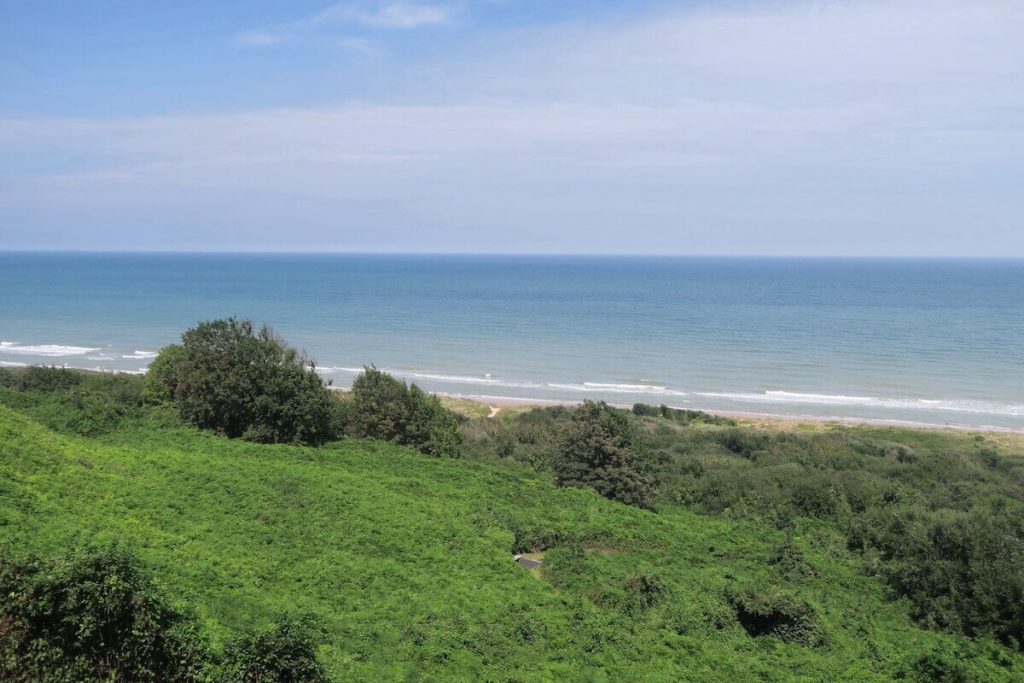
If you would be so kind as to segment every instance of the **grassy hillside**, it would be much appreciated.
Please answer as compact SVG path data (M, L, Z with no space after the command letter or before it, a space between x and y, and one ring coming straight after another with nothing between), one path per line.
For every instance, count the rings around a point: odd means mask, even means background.
M885 599L885 589L830 524L800 518L788 534L761 519L700 515L675 506L653 513L610 502L588 491L555 489L543 475L495 463L432 460L410 450L376 442L345 441L318 448L260 445L224 439L161 420L159 412L123 418L117 428L89 437L51 430L19 410L0 405L0 545L5 553L54 553L68 547L119 541L130 546L173 599L195 611L214 642L222 643L247 627L268 622L278 613L312 613L317 620L323 665L336 680L434 680L458 678L505 680L881 681L886 680L1023 680L1024 658L1002 645L924 630L910 618L905 604ZM529 573L512 561L513 551L542 551L544 566Z

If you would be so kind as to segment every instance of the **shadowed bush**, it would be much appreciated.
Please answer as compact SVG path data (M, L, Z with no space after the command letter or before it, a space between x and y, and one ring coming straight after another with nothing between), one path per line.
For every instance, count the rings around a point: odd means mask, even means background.
M297 443L318 444L333 438L333 416L335 405L315 370L313 362L279 338L266 325L256 331L250 321L230 318L201 324L183 333L181 345L171 345L161 350L146 381L144 396L148 402L173 401L185 419L200 428L213 430L226 436L264 443Z
M245 634L226 649L224 660L218 679L228 683L323 683L328 681L316 659L316 647L314 633L309 619L295 619L281 616L269 629Z
M370 438L389 441L415 448L426 454L438 457L459 457L462 440L457 416L443 407L437 397L424 392L414 384L409 385L371 366L356 378L353 384L351 399L345 406L347 424L346 433L357 438Z
M737 621L751 637L774 637L786 642L809 646L819 646L822 641L816 630L814 615L811 606L784 593L766 592L749 587L745 589L729 591L728 601L736 611Z
M0 569L0 594L4 597L0 613L0 679L11 681L201 681L207 654L191 618L171 607L149 582L132 556L114 548L73 555L51 562L32 558L20 561L3 560Z
M653 478L643 470L636 449L633 432L625 414L604 404L587 401L578 409L561 442L560 457L556 465L556 482L559 486L592 488L604 497L630 505L646 508L653 507L655 488Z

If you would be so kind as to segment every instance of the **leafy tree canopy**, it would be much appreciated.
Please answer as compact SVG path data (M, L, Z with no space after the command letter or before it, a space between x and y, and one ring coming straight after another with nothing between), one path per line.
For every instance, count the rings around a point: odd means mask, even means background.
M652 508L655 489L653 477L644 472L637 451L634 434L626 414L611 408L606 404L586 401L576 412L561 442L559 459L556 465L556 481L560 486L592 488L606 498L634 506Z
M147 377L144 397L151 402L170 401L177 405L183 417L200 428L214 430L227 436L265 443L321 443L333 437L332 420L334 403L315 370L314 363L300 352L290 347L267 326L255 329L251 321L229 318L200 324L184 333L181 344L165 347L154 362Z
M347 433L354 437L386 440L413 447L424 453L438 457L459 457L461 442L458 418L450 411L444 408L436 396L425 392L414 384L409 385L371 366L355 379L352 389L352 400L348 406Z

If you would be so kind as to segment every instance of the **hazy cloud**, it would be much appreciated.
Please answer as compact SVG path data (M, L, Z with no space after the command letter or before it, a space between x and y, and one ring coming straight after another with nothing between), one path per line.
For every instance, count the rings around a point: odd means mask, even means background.
M468 61L458 53L421 66L402 92L407 104L356 103L199 116L0 121L0 151L6 159L39 158L43 150L58 150L70 160L1 178L0 215L32 217L34 224L71 232L78 222L149 226L124 238L126 248L179 248L210 243L210 234L249 235L248 246L265 248L468 251L582 251L726 253L1024 254L1024 40L1024 9L1018 2L796 2L677 11L625 24L573 25L489 35Z
M316 13L273 27L242 31L236 35L233 42L237 45L251 47L265 47L342 27L355 25L377 29L392 29L399 30L447 24L453 18L453 9L447 6L410 1L371 0L371 1L335 3Z

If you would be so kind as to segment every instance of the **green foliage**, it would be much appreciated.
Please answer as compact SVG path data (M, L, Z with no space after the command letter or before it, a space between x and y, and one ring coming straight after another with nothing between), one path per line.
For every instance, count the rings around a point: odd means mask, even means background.
M457 416L443 407L436 396L424 392L414 384L409 385L371 366L366 368L353 382L351 398L345 409L348 434L358 438L371 438L413 447L426 454L438 457L459 457L462 439Z
M728 593L728 600L735 610L739 625L752 637L773 637L788 643L793 643L808 646L817 646L822 644L823 640L817 632L814 610L808 603L783 592L772 590L764 590L754 587L747 587L742 589L731 589Z
M250 321L230 318L200 324L184 333L181 346L172 345L162 350L146 383L145 397L149 401L173 400L184 418L203 429L210 429L226 436L264 443L322 443L334 437L332 430L335 407L310 360L288 345L265 326L256 331Z
M60 368L29 367L11 374L13 379L8 388L0 387L0 401L15 406L57 430L88 436L97 436L108 433L118 428L124 419L139 413L142 380L138 377L105 373L90 373Z
M504 418L471 420L463 424L461 430L465 442L464 453L476 459L510 462L529 466L539 472L552 472L559 458L559 447L562 436L572 418L572 411L563 405L533 409L511 419Z
M679 409L669 407L663 404L657 407L641 403L635 403L632 408L633 415L648 417L657 417L664 418L685 426L692 423L734 426L738 423L734 419L710 414L699 410Z
M81 374L73 370L58 367L30 366L17 373L14 386L17 390L25 392L42 392L40 393L63 391L79 385L82 380Z
M269 629L244 634L227 648L218 678L226 683L321 683L327 680L316 658L316 647L314 633L309 618L299 619L279 617Z
M879 571L894 593L911 601L915 617L928 626L971 635L992 635L1018 648L1024 641L1024 570L1021 565L1024 554L1024 504L1002 501L991 507L980 504L966 512L897 507L875 509L854 524L850 534L850 546L878 550L884 563Z
M969 668L961 659L960 653L946 649L940 649L936 649L921 656L915 660L912 669L913 678L922 683L971 683L975 680L972 675Z
M994 526L984 533L966 525L960 532L986 540L968 546L972 573L944 575L976 587L963 597L1005 596L998 577L1018 575L1004 562L991 573L974 571L1013 527L997 526L998 516L1020 519L1010 502L1020 495L1020 461L1013 438L869 428L781 432L743 427L767 436L747 457L724 446L731 428L625 416L640 464L657 470L664 490L656 516L573 488L555 488L547 470L420 457L385 442L347 440L316 448L256 444L223 438L168 419L167 406L132 407L113 430L94 437L55 433L28 416L44 415L61 395L2 389L0 404L0 547L48 556L64 547L128 538L168 599L191 607L213 654L209 677L216 681L222 666L243 667L239 656L258 636L282 612L315 614L318 663L331 680L685 680L718 681L812 680L890 681L964 674L969 681L1024 681L1024 655L985 636L952 635L919 627L912 600L897 600L887 570L903 561L880 548L886 540L849 542L871 511L913 509L919 514ZM556 409L488 421L514 440L512 460L525 463L576 422L577 410ZM796 485L809 478L845 502L824 513ZM510 559L518 551L544 551L542 568L528 573ZM920 536L923 562L938 556L929 538L946 538L948 532ZM256 654L259 662L282 662L292 656ZM83 374L81 390L106 378ZM270 652L303 652L287 644Z
M177 344L172 344L164 347L150 364L145 377L142 398L145 404L154 404L169 403L173 401L179 384L177 375L179 370L187 362L187 352L184 346Z
M572 423L563 437L560 449L560 458L556 466L556 481L559 486L592 488L608 499L639 507L652 508L655 490L653 478L643 470L637 454L632 429L624 414L604 404L587 401L577 410Z
M628 576L623 587L626 598L623 605L626 612L635 615L643 612L663 603L670 598L670 590L665 582L657 573L645 572Z
M191 619L170 606L144 575L133 557L115 547L73 555L49 562L33 558L19 561L0 559L0 595L4 596L0 612L0 679L11 681L201 681L206 655Z

